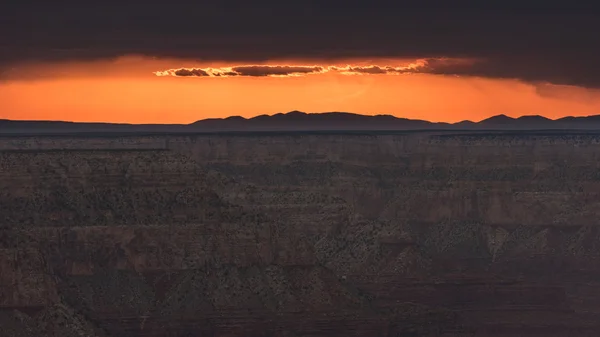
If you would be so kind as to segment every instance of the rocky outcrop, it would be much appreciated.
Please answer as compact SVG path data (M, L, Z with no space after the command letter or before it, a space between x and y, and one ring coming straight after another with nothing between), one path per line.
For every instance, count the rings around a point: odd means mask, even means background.
M537 336L598 335L600 312L600 232L595 220L600 213L598 158L600 154L600 137L592 135L411 133L398 135L364 134L211 135L82 138L72 137L0 139L0 271L0 323L11 336L47 335L100 336L177 336L200 335L229 336L434 336Z
M273 199L286 200L292 195L299 201L294 204L310 222L295 221L293 211L285 220L300 231L311 234L312 223L319 223L319 233L314 233L315 251L320 262L371 295L379 306L412 302L448 308L459 315L473 331L511 335L525 332L562 335L571 329L592 334L598 327L588 316L596 300L581 294L599 288L595 278L599 273L596 217L600 214L596 160L600 153L600 138L594 135L476 134L417 134L400 135L308 136L264 137L256 142L244 137L203 140L172 141L171 146L211 168L255 185L254 194L247 194L246 200L236 199L238 203L264 209ZM337 221L332 218L334 208L338 215ZM328 195L329 201L315 196ZM282 202L284 211L290 203ZM530 322L519 317L532 317ZM277 212L280 217L289 213Z

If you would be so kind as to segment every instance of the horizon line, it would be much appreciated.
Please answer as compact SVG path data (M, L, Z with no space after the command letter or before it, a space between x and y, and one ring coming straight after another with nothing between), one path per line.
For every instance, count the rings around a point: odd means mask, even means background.
M1 122L37 122L60 123L85 124L101 124L124 125L162 125L185 126L190 125L204 121L225 120L235 118L237 119L250 120L261 117L270 117L293 114L314 115L324 115L341 114L358 116L370 118L381 117L391 117L395 119L413 121L421 121L436 124L442 124L453 125L461 123L480 123L493 118L507 118L512 120L516 120L525 117L535 117L550 121L557 121L568 118L585 118L589 117L600 116L600 114L585 115L579 116L567 115L557 118L550 118L542 115L532 114L533 115L526 114L515 116L511 116L507 114L502 114L492 115L477 121L467 119L455 122L434 121L425 119L413 118L408 118L390 114L365 114L341 111L306 112L298 110L292 110L287 112L278 112L271 114L258 114L251 117L246 117L239 115L232 115L225 117L212 117L195 120L188 123L133 123L121 122L99 121L83 121L39 119L10 119L0 118Z

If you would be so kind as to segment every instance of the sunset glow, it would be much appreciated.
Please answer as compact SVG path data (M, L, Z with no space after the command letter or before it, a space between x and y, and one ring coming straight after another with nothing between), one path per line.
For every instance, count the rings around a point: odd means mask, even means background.
M296 110L311 112L344 111L365 114L390 114L401 117L453 122L468 119L476 121L498 114L513 116L537 114L552 118L597 114L600 107L600 96L597 90L574 86L529 82L515 79L489 78L464 75L464 70L477 61L457 59L352 60L326 61L279 60L261 64L249 63L222 63L129 56L115 59L83 62L41 63L17 66L3 73L0 82L0 99L3 109L0 118L145 123L189 123L200 119L236 115L247 117Z

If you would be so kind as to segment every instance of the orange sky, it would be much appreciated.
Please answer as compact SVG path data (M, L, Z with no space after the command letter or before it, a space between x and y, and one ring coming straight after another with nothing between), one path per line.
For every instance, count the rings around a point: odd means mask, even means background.
M298 110L309 112L344 111L365 114L391 114L401 117L453 122L468 119L477 121L501 113L513 116L538 114L553 118L569 115L587 115L600 113L600 95L598 91L575 87L526 83L521 81L423 74L381 75L348 75L332 72L293 77L239 77L218 78L157 76L152 72L181 67L219 67L232 65L133 57L124 57L119 59L73 64L46 64L21 66L8 71L0 80L1 118L146 123L188 123L199 119L235 115L250 117L257 115ZM275 64L330 65L365 65L374 64L403 66L416 60L346 60L342 62L274 62Z

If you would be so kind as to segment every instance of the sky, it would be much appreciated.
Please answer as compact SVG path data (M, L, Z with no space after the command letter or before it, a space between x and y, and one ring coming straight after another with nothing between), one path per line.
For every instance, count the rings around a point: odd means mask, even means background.
M483 2L420 2L379 5L375 2L338 1L255 1L228 0L181 3L174 1L129 2L125 3L93 0L84 2L65 1L30 4L25 1L0 4L0 118L141 123L188 123L201 119L238 115L246 117L296 110L311 112L343 111L365 114L391 114L401 117L451 122L468 119L476 121L498 114L516 116L537 114L552 118L600 114L600 45L596 43L600 25L600 9L588 7L571 8L553 1L535 2L509 0L493 5Z

